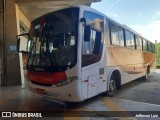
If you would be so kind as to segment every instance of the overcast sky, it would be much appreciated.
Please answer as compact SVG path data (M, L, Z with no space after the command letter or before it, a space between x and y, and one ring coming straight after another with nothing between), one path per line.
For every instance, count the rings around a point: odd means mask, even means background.
M143 36L153 42L155 42L155 40L159 40L157 41L160 42L160 0L102 0L102 2L94 3L90 6L93 8L105 14L115 20L122 24L124 24L138 32Z

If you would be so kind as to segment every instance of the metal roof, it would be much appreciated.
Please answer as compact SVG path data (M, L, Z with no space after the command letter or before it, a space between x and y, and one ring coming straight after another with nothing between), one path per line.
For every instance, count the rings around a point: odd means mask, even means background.
M61 9L69 6L76 5L83 5L90 6L91 4L91 3L95 2L99 2L102 0L15 0L15 1L18 5L20 9L27 18L31 21L38 17L43 15L44 14L55 11L59 9Z

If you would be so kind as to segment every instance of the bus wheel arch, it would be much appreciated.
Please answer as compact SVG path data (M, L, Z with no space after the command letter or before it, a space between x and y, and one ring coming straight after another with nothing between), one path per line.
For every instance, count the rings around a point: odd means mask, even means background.
M107 95L111 97L113 97L116 91L116 90L121 88L121 75L119 70L113 70L110 75L108 85L109 83L108 88Z

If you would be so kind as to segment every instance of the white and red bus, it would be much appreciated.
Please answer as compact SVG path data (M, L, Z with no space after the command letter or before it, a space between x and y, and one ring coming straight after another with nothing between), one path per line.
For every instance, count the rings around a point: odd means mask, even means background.
M83 101L99 94L106 92L110 96L114 96L116 90L124 84L136 79L144 76L147 79L149 73L153 70L155 62L155 45L136 32L124 25L120 24L97 11L89 7L83 6L75 6L53 12L42 16L32 21L29 33L20 35L19 34L17 42L19 52L27 54L28 56L26 71L26 85L31 92L41 96L64 101L69 101L74 102ZM28 35L28 43L25 51L20 48L24 41L19 37Z

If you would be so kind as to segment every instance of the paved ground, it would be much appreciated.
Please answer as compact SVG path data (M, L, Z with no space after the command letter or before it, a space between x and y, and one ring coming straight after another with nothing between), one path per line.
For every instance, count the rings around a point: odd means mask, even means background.
M44 118L50 120L56 119L54 120L81 120L79 119L86 120L104 120L123 119L130 120L136 119L141 120L142 118L137 117L138 118L134 118L130 115L142 114L147 115L151 115L152 111L156 114L155 112L158 111L159 116L160 114L160 71L157 71L149 75L149 80L146 81L142 79L139 79L122 86L122 89L118 91L115 97L111 98L101 95L100 95L88 100L81 103L73 104L69 107L64 105L65 104L59 104L41 99L32 95L25 87L26 86L6 87L1 87L0 90L0 111L20 111L18 112L27 111L51 111L47 114L51 115L55 114L54 111L79 111L74 114L79 114L83 117L60 117ZM111 118L105 117L108 116L116 116L118 117ZM0 119L5 120L10 120L7 118L0 118ZM63 116L67 116L68 112L67 112L63 114ZM27 120L31 119L32 120L31 118L22 118ZM143 118L145 120L147 119L149 120L152 118ZM126 116L125 118L119 117L120 116ZM11 118L11 119L17 120L17 118ZM134 114L135 111L140 111L135 113ZM153 118L156 119L160 119L160 118ZM149 111L147 112L142 112L144 111ZM87 117L88 113L90 115ZM93 117L88 117L90 116L95 116ZM38 120L42 120L40 119L38 118Z
M119 98L124 99L135 101L143 102L147 103L156 104L160 105L160 74L157 73L160 73L158 70L157 72L153 72L153 73L149 75L149 79L146 81L142 79L143 78L130 82L130 83L123 86L121 90L119 90L117 94L116 93L115 98Z

